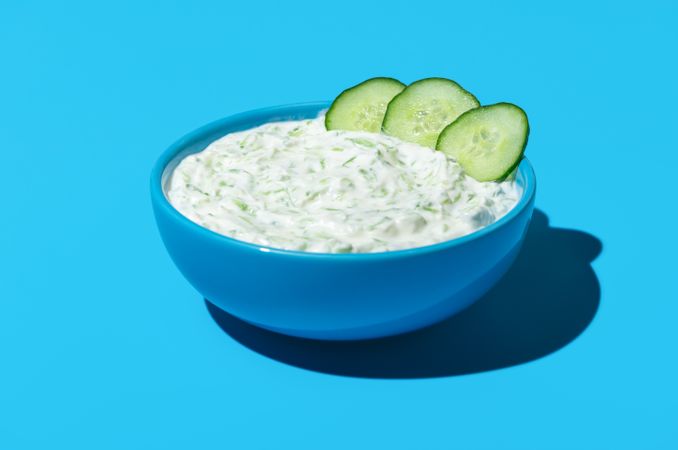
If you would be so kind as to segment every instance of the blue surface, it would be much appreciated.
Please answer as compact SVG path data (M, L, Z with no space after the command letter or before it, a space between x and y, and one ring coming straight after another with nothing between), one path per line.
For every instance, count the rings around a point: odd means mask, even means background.
M156 161L150 176L150 193L158 229L169 254L186 279L212 304L245 321L278 332L299 337L329 340L350 340L382 337L416 330L443 320L466 308L488 292L506 272L518 253L526 234L534 206L536 182L533 170L527 158L519 165L515 182L522 187L522 195L513 209L494 223L469 235L449 241L414 249L368 254L321 254L284 250L242 242L216 233L197 225L178 212L167 200L166 193L172 171L186 155L204 150L207 145L229 133L255 127L269 122L315 118L329 106L326 101L266 108L240 113L208 124L190 133L171 145Z
M676 228L675 176L678 163L677 9L675 2L575 2L550 6L535 2L389 3L388 7L362 2L290 4L167 2L162 6L124 1L101 4L26 1L0 4L0 137L2 161L0 227L0 449L344 448L443 449L666 449L678 447ZM375 75L395 76L406 82L432 75L453 77L485 103L510 100L526 109L533 127L527 153L537 172L539 218L516 265L499 290L453 322L407 339L353 346L327 347L260 334L209 309L170 262L155 228L148 198L148 171L162 150L183 134L214 119L257 107L330 98L347 86ZM484 343L469 349L468 340Z

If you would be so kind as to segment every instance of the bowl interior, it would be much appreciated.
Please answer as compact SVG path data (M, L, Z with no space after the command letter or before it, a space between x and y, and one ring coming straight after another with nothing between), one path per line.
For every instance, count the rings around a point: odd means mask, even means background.
M363 253L331 254L303 252L266 247L238 240L214 232L191 221L180 213L169 203L166 194L173 171L186 156L202 151L212 142L230 133L247 130L269 122L310 119L314 118L329 107L329 102L314 102L265 108L241 113L212 122L186 135L174 143L163 153L154 166L151 178L151 194L155 201L159 201L176 219L188 222L199 232L208 233L219 239L225 239L232 243L249 246L259 250L315 257L326 256L345 258L361 258L410 253L416 251L434 250L444 245L452 245L461 243L489 232L516 216L529 205L534 196L536 183L533 170L527 159L523 159L519 166L516 176L516 182L522 189L521 197L512 210L495 222L470 234L447 241L417 248L378 253Z

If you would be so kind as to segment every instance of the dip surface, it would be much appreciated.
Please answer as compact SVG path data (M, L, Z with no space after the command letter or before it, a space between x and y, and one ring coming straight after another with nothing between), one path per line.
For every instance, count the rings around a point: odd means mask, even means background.
M243 241L278 248L311 252L346 253L380 252L425 246L468 234L492 223L508 212L518 201L522 191L515 182L479 182L466 175L457 163L440 152L381 134L349 131L326 131L322 117L310 120L269 123L253 129L227 135L211 144L203 151L184 158L173 172L167 192L168 201L181 213L192 221L213 231Z

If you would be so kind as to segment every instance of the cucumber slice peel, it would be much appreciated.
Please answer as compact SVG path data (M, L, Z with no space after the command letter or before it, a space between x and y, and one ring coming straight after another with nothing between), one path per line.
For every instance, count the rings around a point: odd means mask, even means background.
M363 131L376 133L380 131L386 108L391 99L402 91L406 86L394 78L378 77L369 79L342 92L333 102L325 116L325 126L327 130Z
M492 105L479 107L468 111L463 114L441 132L436 145L436 149L457 160L467 174L479 181L497 181L505 178L518 166L524 153L529 133L529 123L526 113L518 106L508 103L499 103Z
M460 115L466 111L479 106L479 102L474 96L452 80L441 78L427 78L415 82L410 85L392 99L387 108L382 127L383 132L403 140L434 148L440 132Z

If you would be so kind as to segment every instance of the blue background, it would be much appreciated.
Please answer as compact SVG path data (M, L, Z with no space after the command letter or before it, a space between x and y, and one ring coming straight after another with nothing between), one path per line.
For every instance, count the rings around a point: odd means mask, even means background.
M558 5L523 2L426 2L411 2L211 2L3 2L0 8L0 403L0 448L134 449L211 448L574 449L678 449L676 201L678 155L677 8L673 2L570 2ZM378 74L410 81L429 76L452 77L487 103L513 101L527 110L533 128L527 152L540 179L536 204L564 239L529 238L520 269L498 294L434 332L363 346L322 346L261 335L209 309L173 266L155 230L148 194L148 177L153 160L176 138L209 121L255 107L332 98L344 88ZM542 290L523 289L532 280Z

